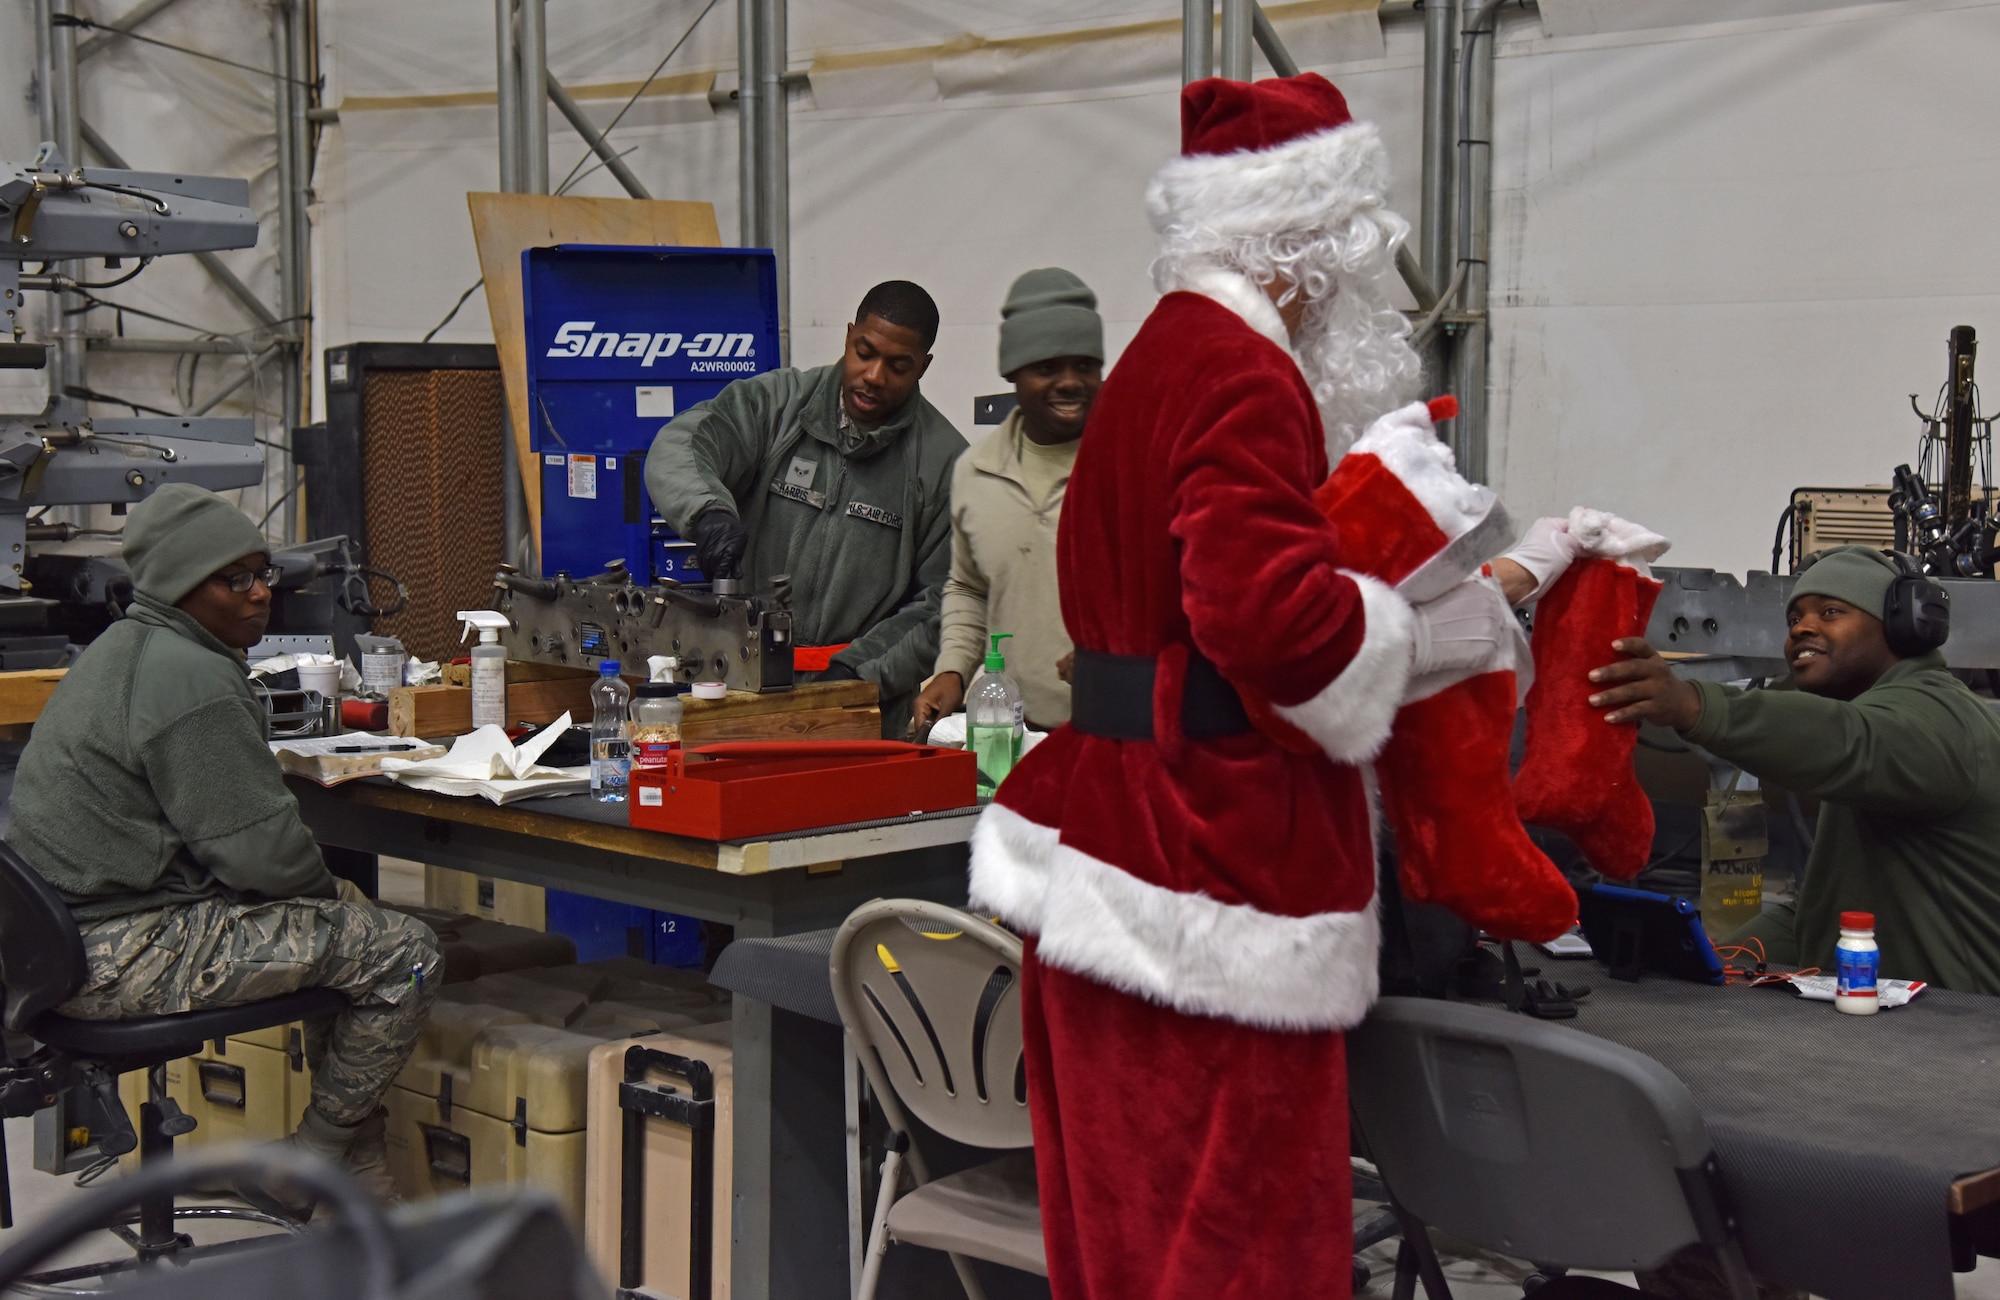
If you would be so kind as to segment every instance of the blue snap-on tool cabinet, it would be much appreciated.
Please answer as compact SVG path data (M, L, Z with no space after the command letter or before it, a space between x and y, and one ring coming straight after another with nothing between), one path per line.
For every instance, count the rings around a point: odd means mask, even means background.
M779 340L775 260L767 249L562 245L523 252L523 296L531 444L539 463L542 510L542 572L585 576L621 559L636 581L699 581L691 550L655 514L644 485L644 462L654 436L675 414L719 394L728 383L778 366Z

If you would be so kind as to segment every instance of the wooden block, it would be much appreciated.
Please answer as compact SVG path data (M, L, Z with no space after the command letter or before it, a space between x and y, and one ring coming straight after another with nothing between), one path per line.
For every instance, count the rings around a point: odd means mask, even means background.
M789 690L763 693L731 691L722 700L702 700L684 695L684 717L688 720L751 716L837 707L875 707L878 702L878 691L873 683L859 680L802 683Z
M0 725L28 724L35 721L65 673L65 668L0 672Z
M522 254L527 248L571 244L682 246L716 246L722 243L712 204L698 202L469 192L468 201L502 373L515 450L525 483L541 482L539 460L531 451L525 356L526 345L522 287ZM539 547L541 532L541 494L532 490L526 494L531 529Z
M720 717L683 717L682 744L692 747L729 741L777 740L873 740L882 738L880 708L870 707L831 708Z
M389 691L389 731L400 736L440 737L461 735L472 730L470 688L436 685L398 688ZM508 723L547 724L569 711L574 722L589 723L591 714L590 678L580 677L556 680L508 683Z
M700 700L683 695L682 743L689 746L744 740L827 740L880 739L881 722L875 685L865 681L837 681L800 684L789 691L758 693L731 691L723 700Z

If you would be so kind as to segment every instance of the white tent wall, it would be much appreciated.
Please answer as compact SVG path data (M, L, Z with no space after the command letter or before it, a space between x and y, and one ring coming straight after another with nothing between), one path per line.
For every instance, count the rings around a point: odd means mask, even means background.
M2000 250L1983 229L2000 204L1991 50L2000 47L2000 0L1550 0L1502 14L1494 134L1492 476L1522 519L1584 501L1630 513L1678 538L1674 562L1740 569L1767 563L1773 524L1793 485L1878 483L1916 448L1906 393L1929 399L1942 379L1945 332L1959 322L1999 330ZM1152 305L1142 188L1176 140L1177 5L1111 0L904 4L796 0L791 13L792 68L809 70L813 88L791 99L793 358L803 366L833 359L853 304L876 279L907 276L932 290L946 319L925 392L970 434L970 398L1005 387L993 370L998 304L1012 275L1035 265L1068 265L1099 291L1114 353ZM325 131L315 183L315 345L422 338L479 276L463 194L497 187L492 5L485 0L320 0L320 56L339 123ZM734 83L734 1L720 0L611 138L655 196L713 201L726 240L736 231L736 112L709 106L708 86ZM255 174L258 202L269 205L268 163L245 153L268 119L268 98L153 86L172 54L131 55L133 85L86 65L86 114L137 163ZM1400 9L1377 21L1336 0L1269 6L1294 54L1340 83L1359 114L1382 122L1396 165L1398 207L1416 219L1421 22ZM550 70L604 123L707 1L567 0L550 8ZM182 0L158 34L262 64L270 47L263 10L248 0ZM162 265L147 275L165 313L242 328L193 268ZM585 143L551 110L551 175L564 177ZM437 339L491 337L477 292ZM11 95L33 48L10 40L1 89ZM619 193L601 168L572 192ZM244 272L269 291L262 249ZM12 0L0 39L26 27ZM1100 40L1088 32L1149 23Z

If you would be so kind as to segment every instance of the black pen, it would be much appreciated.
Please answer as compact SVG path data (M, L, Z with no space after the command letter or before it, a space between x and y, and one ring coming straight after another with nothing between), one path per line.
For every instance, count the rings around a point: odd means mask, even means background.
M336 754L348 754L394 752L408 750L415 747L406 745L386 745L364 746L335 746L329 752Z

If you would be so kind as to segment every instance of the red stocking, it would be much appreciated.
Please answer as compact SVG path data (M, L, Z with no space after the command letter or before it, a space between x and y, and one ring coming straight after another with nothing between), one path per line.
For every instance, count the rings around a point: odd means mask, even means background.
M1537 677L1527 699L1526 759L1514 783L1514 798L1521 819L1568 835L1594 868L1612 878L1630 879L1646 865L1651 849L1655 825L1651 805L1640 788L1632 765L1637 726L1609 726L1587 700L1595 690L1587 674L1611 660L1613 640L1643 635L1662 584L1617 561L1592 557L1576 561L1538 603L1533 643Z
M1496 937L1541 942L1555 938L1575 922L1577 897L1562 875L1529 839L1514 809L1508 788L1510 744L1516 700L1515 674L1500 670L1473 677L1401 709L1377 767L1385 808L1394 831L1404 894L1411 899L1439 904Z
M1396 840L1403 888L1411 899L1436 902L1501 938L1548 940L1575 922L1576 896L1558 870L1526 837L1509 790L1509 750L1516 704L1514 673L1497 670L1468 679L1400 709L1377 767L1384 803ZM1427 425L1392 418L1358 442L1314 495L1316 503L1336 529L1343 565L1395 585L1409 600L1426 601L1469 577L1512 537L1504 512L1485 489L1473 488L1454 472ZM1432 418L1446 418L1457 409L1433 404Z

